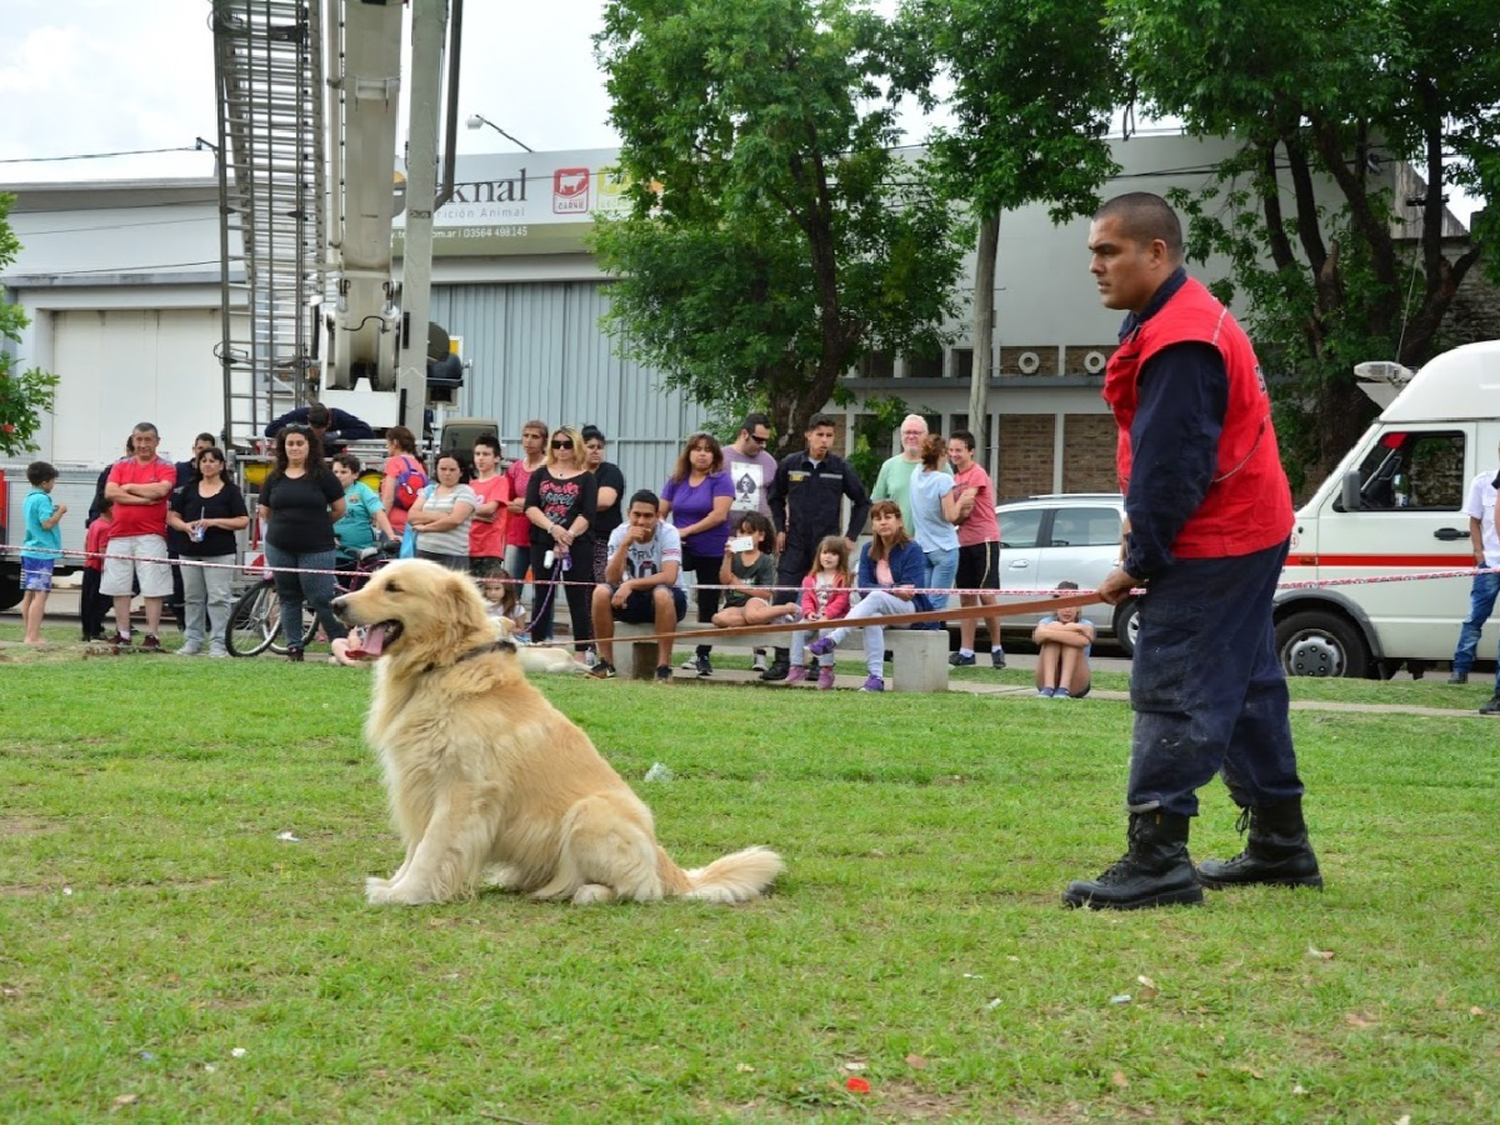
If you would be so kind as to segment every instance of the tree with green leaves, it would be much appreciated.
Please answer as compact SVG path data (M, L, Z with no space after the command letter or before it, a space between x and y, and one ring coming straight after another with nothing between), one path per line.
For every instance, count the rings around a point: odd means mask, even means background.
M974 360L969 421L983 448L993 339L995 278L1001 215L1030 203L1046 203L1054 223L1092 213L1099 205L1098 188L1118 170L1105 137L1114 110L1123 97L1116 32L1106 21L1105 0L910 0L903 6L901 24L917 47L909 53L905 82L918 92L929 90L940 73L952 79L952 94L945 100L955 124L935 130L929 144L945 196L967 204L979 219L973 314Z
M1195 0L1107 0L1127 47L1127 67L1153 112L1180 117L1195 136L1236 136L1243 146L1218 172L1218 183L1201 193L1174 198L1190 216L1190 254L1199 260L1214 252L1229 257L1234 275L1221 297L1240 289L1250 298L1247 322L1273 374L1290 377L1292 393L1278 396L1278 423L1293 484L1327 474L1366 426L1374 409L1357 387L1351 367L1362 360L1391 359L1416 367L1444 346L1443 322L1457 292L1500 233L1500 215L1486 214L1465 241L1445 239L1444 199L1455 187L1489 200L1500 186L1500 19L1494 4L1459 0L1240 0L1233 4L1205 4ZM1391 168L1409 160L1427 186L1411 199L1395 198ZM1334 184L1334 205L1317 185Z
M42 414L52 411L58 377L36 368L16 373L13 353L0 345L0 455L14 456L36 450L34 436L39 428ZM7 220L15 196L0 193L0 273L17 259L21 247ZM0 299L0 340L18 344L29 320L21 306Z
M932 194L924 166L892 153L899 138L889 81L893 31L878 15L840 0L612 0L595 43L612 101L610 121L622 137L621 171L633 188L629 213L599 220L594 243L603 267L617 277L606 322L626 353L663 371L667 382L702 404L760 395L785 450L798 442L809 417L837 395L838 379L870 351L927 351L941 346L960 266L960 248L949 208Z

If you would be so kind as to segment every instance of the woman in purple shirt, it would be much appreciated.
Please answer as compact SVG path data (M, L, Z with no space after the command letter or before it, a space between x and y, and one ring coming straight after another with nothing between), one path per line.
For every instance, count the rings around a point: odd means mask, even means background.
M735 494L734 482L724 470L722 446L711 434L700 432L690 435L671 475L662 488L660 517L670 517L682 540L683 570L692 572L698 585L696 597L699 623L709 625L720 607L719 572L730 530L728 516ZM711 676L710 645L698 645L693 663L698 677Z

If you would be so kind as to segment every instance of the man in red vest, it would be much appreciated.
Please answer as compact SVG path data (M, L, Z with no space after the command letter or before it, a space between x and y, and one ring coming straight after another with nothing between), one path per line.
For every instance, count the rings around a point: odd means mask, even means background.
M1288 693L1273 642L1272 606L1294 519L1288 483L1280 464L1267 390L1251 342L1226 308L1184 270L1182 225L1161 196L1132 192L1111 200L1096 214L1090 232L1091 269L1104 307L1126 311L1120 346L1108 364L1103 394L1118 424L1117 468L1128 520L1124 559L1098 591L1105 602L1118 605L1133 588L1145 588L1130 686L1135 718L1128 792L1129 847L1124 857L1094 881L1074 881L1063 894L1066 905L1121 909L1203 901L1202 888L1252 884L1321 887L1318 865L1307 836L1288 714ZM1187 851L1190 818L1198 813L1196 791L1220 771L1250 830L1245 850L1232 860L1204 862L1196 872Z

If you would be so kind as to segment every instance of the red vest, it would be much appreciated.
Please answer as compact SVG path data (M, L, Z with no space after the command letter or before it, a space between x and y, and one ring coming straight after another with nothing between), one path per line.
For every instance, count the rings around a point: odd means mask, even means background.
M1128 490L1131 467L1130 429L1138 407L1138 374L1152 356L1167 346L1187 342L1203 342L1218 348L1228 375L1228 398L1213 481L1199 509L1186 521L1171 549L1176 556L1191 558L1235 557L1266 549L1287 540L1294 522L1289 485L1281 465L1266 386L1251 343L1230 312L1200 283L1190 278L1160 309L1136 328L1109 360L1102 394L1118 424L1117 469L1122 494Z

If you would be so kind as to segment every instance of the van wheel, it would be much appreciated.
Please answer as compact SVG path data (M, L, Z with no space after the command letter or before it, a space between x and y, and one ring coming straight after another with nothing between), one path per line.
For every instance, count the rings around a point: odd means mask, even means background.
M1287 676L1308 676L1362 678L1368 675L1369 659L1364 642L1357 629L1344 619L1326 612L1309 611L1292 614L1275 626L1276 651Z
M1116 642L1126 657L1133 657L1140 625L1137 602L1133 599L1125 602L1117 608L1113 621L1113 630Z

